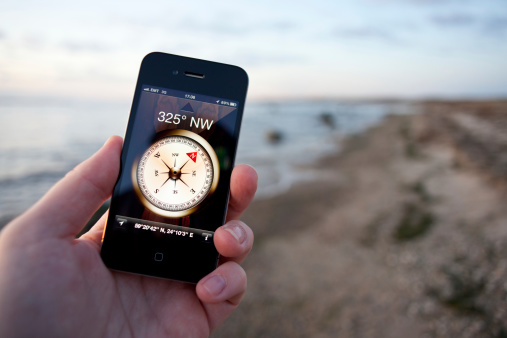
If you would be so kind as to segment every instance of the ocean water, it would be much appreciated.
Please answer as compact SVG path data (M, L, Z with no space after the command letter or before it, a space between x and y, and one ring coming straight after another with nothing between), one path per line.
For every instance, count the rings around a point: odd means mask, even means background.
M34 203L57 181L76 165L94 153L113 134L124 136L131 102L120 103L100 102L39 100L4 98L0 102L0 225L21 213ZM409 103L314 101L290 102L248 103L245 109L236 162L252 164L259 172L259 187L257 198L283 193L303 174L299 165L312 162L326 155L339 151L337 140L341 137L362 131L379 122L386 114L412 113L412 107ZM312 179L307 174L305 179Z

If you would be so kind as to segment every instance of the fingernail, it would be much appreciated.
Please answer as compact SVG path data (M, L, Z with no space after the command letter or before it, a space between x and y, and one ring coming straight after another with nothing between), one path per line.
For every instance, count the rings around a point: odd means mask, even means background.
M221 293L224 289L226 285L225 279L221 276L220 275L216 275L211 277L204 283L204 286L209 293L213 295L217 295Z
M241 245L246 239L246 235L245 231L241 226L237 225L229 225L225 227L226 232L227 230Z

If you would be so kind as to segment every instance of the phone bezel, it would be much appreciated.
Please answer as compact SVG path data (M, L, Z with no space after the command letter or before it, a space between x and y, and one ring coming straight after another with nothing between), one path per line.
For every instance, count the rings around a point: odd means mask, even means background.
M143 85L148 85L215 97L224 98L238 102L238 110L236 124L234 130L234 138L236 143L233 148L232 163L235 159L240 127L245 103L248 84L248 77L245 71L240 67L209 61L157 52L153 52L145 56L141 64L132 103L125 137L124 144L130 144L136 114ZM127 159L128 149L122 149L120 173L114 189L110 207L110 215L104 231L103 244L101 251L101 255L104 262L109 268L122 271L195 283L215 268L218 260L218 253L206 247L207 257L203 257L202 267L196 266L192 267L193 271L159 271L155 268L142 267L137 264L130 264L120 256L114 254L115 245L113 245L111 235L108 230L108 225L113 222L116 214L114 196L119 193L119 181L122 174L128 169L124 168ZM186 75L185 72L205 75L201 78ZM176 270L187 270L187 268L174 266ZM225 221L226 211L224 209L223 220ZM118 243L117 238L114 243Z

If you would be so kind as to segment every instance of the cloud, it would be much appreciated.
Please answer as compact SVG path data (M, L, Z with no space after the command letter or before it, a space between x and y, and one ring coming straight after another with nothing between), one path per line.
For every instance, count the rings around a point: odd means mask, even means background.
M499 35L504 35L507 31L507 16L505 17L499 17L491 18L485 21L484 26L485 32L487 33L491 33Z
M111 49L105 46L106 45L99 44L95 42L77 41L65 41L60 44L62 48L68 51L76 53L85 52L106 52L110 50Z
M274 52L260 51L252 49L247 49L245 50L240 50L230 53L219 53L215 55L217 60L221 60L221 62L230 63L238 63L245 67L273 66L293 64L301 64L308 61L307 57L301 54L280 51Z
M459 2L456 0L409 0L408 2L419 4L439 5L442 5L454 2Z
M189 29L199 32L203 32L211 34L215 34L223 36L225 35L234 36L241 36L250 33L251 28L244 25L236 25L219 20L214 20L210 22L203 22L194 20L188 24Z
M464 13L453 13L451 14L434 16L431 19L432 22L440 26L454 27L459 26L468 26L475 23L478 20L474 16Z
M294 22L286 21L276 21L268 23L264 27L264 28L269 30L284 31L291 31L297 28L298 26Z
M359 26L361 27L338 28L334 30L333 35L342 38L348 39L369 40L377 40L392 43L401 43L402 41L394 34L389 30L377 27L369 26Z
M447 5L451 3L461 3L464 1L462 0L369 0L376 3L397 3L405 5L406 4L424 5L432 6L436 5L438 6Z
M266 31L274 33L282 33L295 30L297 28L297 24L289 21L280 20L270 21L246 21L248 22L240 21L224 21L222 17L216 17L207 21L199 21L192 19L187 19L184 24L182 21L179 25L200 33L206 33L227 36L241 36L250 35Z
M507 34L507 16L502 17L498 16L480 17L465 13L450 13L452 14L434 16L429 20L435 25L441 28L463 28L470 27L480 34L484 34L491 36L501 37Z
M233 16L224 19L224 13L210 13L210 15L203 17L197 17L191 14L183 15L177 17L170 21L166 21L161 24L152 19L144 19L132 18L127 20L123 20L123 23L128 26L133 26L137 29L164 29L174 31L194 32L199 34L229 36L245 36L267 31L276 33L292 31L300 27L300 23L286 18L258 18L254 16L239 17Z

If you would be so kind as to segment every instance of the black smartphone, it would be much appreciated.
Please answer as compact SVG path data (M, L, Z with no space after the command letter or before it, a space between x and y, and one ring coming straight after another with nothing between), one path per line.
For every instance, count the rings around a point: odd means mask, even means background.
M156 52L147 55L142 61L121 156L121 170L112 195L109 214L103 236L101 256L107 267L116 270L195 283L216 268L219 256L213 241L214 231L224 223L228 204L230 176L233 168L249 78L245 71L239 67L191 58Z

